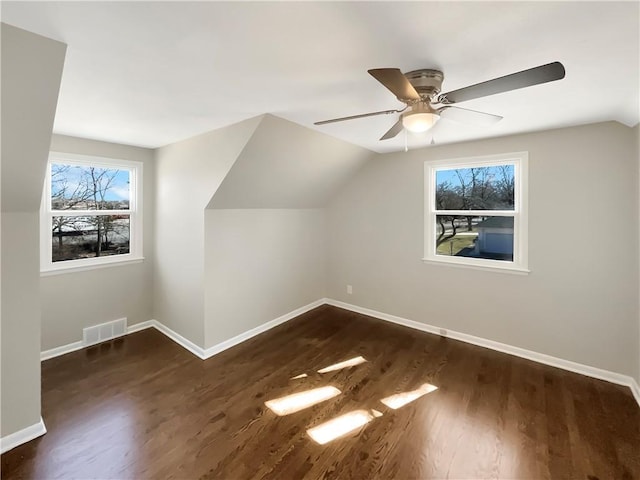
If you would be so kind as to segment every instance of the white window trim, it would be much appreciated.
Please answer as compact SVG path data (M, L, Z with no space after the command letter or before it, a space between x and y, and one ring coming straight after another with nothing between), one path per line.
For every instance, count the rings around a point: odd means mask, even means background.
M424 262L508 273L526 274L530 272L528 268L528 151L511 153L432 161L425 161L425 197ZM515 209L507 211L493 210L487 211L473 210L474 215L483 216L514 216L514 258L513 262L497 260L437 255L435 241L435 226L437 214L445 214L454 212L459 215L465 213L459 210L443 211L436 211L435 199L436 181L436 174L437 170L504 165L513 163L515 180Z
M143 213L142 209L143 187L143 162L84 155L56 152L50 152L45 179L40 212L40 274L44 276L89 270L111 266L124 265L143 261ZM51 219L53 215L51 209L51 163L62 163L72 165L88 165L106 168L122 168L130 171L130 205L127 213L130 217L130 253L110 256L52 262L51 255ZM73 216L88 213L95 214L94 210L88 212L73 210ZM103 210L99 213L108 215L115 211Z

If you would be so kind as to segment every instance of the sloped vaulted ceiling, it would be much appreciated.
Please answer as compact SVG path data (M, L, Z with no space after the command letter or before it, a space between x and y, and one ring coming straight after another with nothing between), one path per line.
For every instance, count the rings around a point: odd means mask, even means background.
M372 68L396 67L405 72L427 68L443 70L445 92L554 61L563 62L567 73L563 80L463 102L464 107L505 117L493 127L463 124L444 118L432 132L437 144L441 144L613 120L632 126L639 122L639 1L536 2L530 1L283 1L117 1L1 1L0 5L3 21L69 44L69 48L54 127L55 133L155 149L271 111L296 123L377 152L402 151L405 143L404 135L381 142L377 139L393 125L395 116L377 116L336 124L313 126L317 120L402 107L399 101L366 72ZM410 147L429 145L432 135L409 136Z
M272 115L265 115L222 183L213 196L207 208L216 209L278 208L285 209L322 208L339 188L360 168L373 153L368 150L311 130Z
M1 122L2 126L2 194L1 203L3 212L37 212L39 207L53 125L66 50L65 44L26 31L3 23L0 27L2 39L1 43L2 97Z

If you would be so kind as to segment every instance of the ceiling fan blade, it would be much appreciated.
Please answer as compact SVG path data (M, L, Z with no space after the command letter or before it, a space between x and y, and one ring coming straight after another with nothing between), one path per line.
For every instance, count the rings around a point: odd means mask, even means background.
M372 69L368 70L368 73L381 83L395 95L400 101L415 100L419 100L420 97L413 86L400 70L396 68L382 68L380 69Z
M453 120L457 122L486 126L493 125L504 118L501 116L452 106L445 106L438 109L438 112L441 114L442 118Z
M562 79L565 75L565 70L563 65L559 61L547 64L476 84L443 94L438 97L439 102L445 104L450 104L462 102L473 99L545 83Z
M380 139L380 140L384 140L392 138L398 135L403 129L402 119L399 119Z
M322 121L314 122L314 125L322 125L330 123L338 122L362 118L379 115L397 113L404 111L404 109L400 110L387 110L368 113L349 116L326 120Z

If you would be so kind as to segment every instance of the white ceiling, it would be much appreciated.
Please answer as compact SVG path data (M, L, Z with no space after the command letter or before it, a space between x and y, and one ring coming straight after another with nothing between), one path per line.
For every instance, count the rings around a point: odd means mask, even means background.
M505 116L504 120L493 127L472 127L443 119L432 132L438 144L616 119L631 127L639 122L640 19L639 2L330 2L111 2L2 2L2 21L69 44L54 129L56 133L155 148L267 112L375 151L382 152L404 149L405 135L381 142L377 139L394 123L395 117L381 116L316 127L314 121L402 106L395 97L366 73L369 68L396 67L404 71L436 67L445 73L444 92L557 60L566 66L565 80L466 102L459 106ZM408 137L409 147L427 144L432 136Z

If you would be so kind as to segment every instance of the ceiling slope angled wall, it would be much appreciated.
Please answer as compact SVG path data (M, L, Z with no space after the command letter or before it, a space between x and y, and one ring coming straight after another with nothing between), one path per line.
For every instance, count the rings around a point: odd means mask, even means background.
M266 323L309 305L325 296L326 235L324 207L330 199L375 154L366 150L268 114L262 117L260 123L219 188L213 196L205 213L205 347L214 349L238 335L261 328Z
M154 227L155 240L154 265L154 318L199 346L204 345L204 294L203 289L204 267L204 210L211 197L218 188L260 123L260 116L160 148L155 153L155 194Z
M2 337L1 428L3 437L33 426L40 434L44 433L38 425L40 421L40 306L37 300L40 294L39 255L39 208L60 84L66 51L66 45L2 23L1 28L1 52L2 64L1 93L2 97L1 120L2 218L1 293L2 297L1 320ZM2 450L10 447L5 437L2 443Z
M65 44L26 31L7 24L1 23L2 47L1 51L2 63L2 168L1 203L3 212L30 212L39 210L44 178L66 49Z
M323 208L342 185L356 173L374 153L368 150L311 130L275 116L266 114L220 186L209 203L207 209L238 209L261 208L294 209Z

